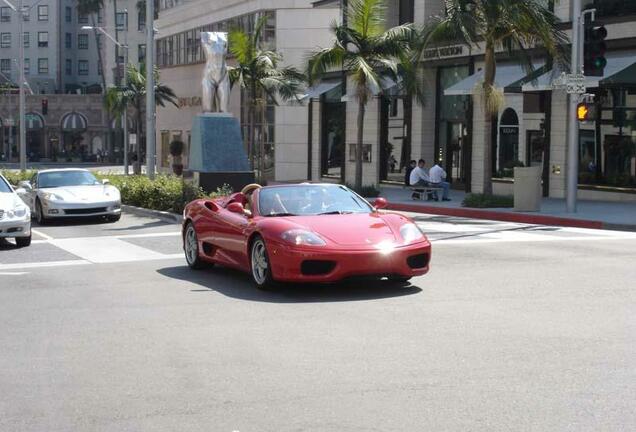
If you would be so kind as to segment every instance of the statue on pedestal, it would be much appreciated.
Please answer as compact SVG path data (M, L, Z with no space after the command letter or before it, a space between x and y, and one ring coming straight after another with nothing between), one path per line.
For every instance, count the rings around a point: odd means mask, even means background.
M226 59L228 44L228 34L224 32L201 32L201 41L206 60L206 64L204 68L202 82L202 93L203 97L202 102L203 112L220 112L225 113L229 111L230 82L227 68Z

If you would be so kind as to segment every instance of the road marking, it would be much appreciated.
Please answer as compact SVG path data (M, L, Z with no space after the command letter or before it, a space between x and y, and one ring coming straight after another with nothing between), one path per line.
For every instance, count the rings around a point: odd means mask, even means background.
M39 262L26 263L6 264L0 264L0 270L24 269L31 268L54 267L66 266L83 265L90 265L91 263L85 260L67 260L63 261Z
M141 247L124 241L118 238L106 237L94 237L90 238L56 239L49 242L53 245L93 263L109 263L118 262L141 261L162 258L164 255L146 248Z
M0 272L0 275L9 276L18 276L28 274L28 272Z
M488 238L481 237L480 234L476 234L472 239L463 238L453 239L443 239L431 240L431 243L438 245L464 245L490 243L511 242L552 242L557 241L561 242L572 241L603 241L626 240L636 240L636 237L568 237L546 236L541 236L537 235L536 238L532 238L528 237L522 238L517 237Z
M33 233L47 240L51 240L54 238L38 230L36 230L32 228L31 230L32 232Z

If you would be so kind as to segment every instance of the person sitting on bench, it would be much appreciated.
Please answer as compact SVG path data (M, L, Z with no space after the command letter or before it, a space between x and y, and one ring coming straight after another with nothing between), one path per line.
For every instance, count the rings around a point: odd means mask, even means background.
M410 186L414 188L420 187L425 188L429 187L429 174L426 172L425 167L426 163L424 159L419 159L417 167L412 170L410 176ZM419 192L413 192L412 199L419 199L420 197ZM430 192L428 196L429 201L432 197L432 194Z
M415 160L411 160L408 165L405 169L404 185L408 187L410 187L410 176L412 172L416 167L417 166L417 162Z
M442 167L436 164L429 170L429 183L431 187L440 188L444 191L443 192L442 201L450 201L449 192L450 184L445 181L447 174ZM435 192L435 199L438 200L437 192Z

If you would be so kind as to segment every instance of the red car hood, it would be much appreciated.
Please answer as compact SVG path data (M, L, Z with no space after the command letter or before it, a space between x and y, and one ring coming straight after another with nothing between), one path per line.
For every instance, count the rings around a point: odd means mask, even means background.
M376 213L362 214L328 215L314 216L303 216L287 218L288 220L308 230L316 233L325 239L335 244L346 246L366 246L375 245L382 242L392 242L397 240L396 236L390 227L383 219L381 215Z

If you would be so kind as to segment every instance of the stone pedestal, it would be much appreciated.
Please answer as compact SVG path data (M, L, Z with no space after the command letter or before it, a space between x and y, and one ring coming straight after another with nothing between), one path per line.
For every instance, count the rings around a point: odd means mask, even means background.
M243 143L240 125L237 119L227 113L204 113L196 116L193 120L189 157L189 170L199 172L199 183L207 192L211 192L225 183L229 184L235 191L239 190L247 184L254 182L254 173L250 170L247 156Z

